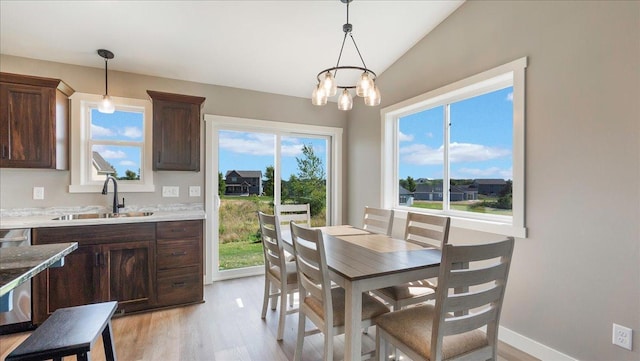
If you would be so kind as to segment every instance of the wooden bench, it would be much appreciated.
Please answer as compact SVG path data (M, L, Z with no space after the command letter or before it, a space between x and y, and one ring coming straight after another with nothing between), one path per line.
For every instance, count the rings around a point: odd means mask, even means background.
M21 344L6 357L5 361L25 361L48 360L61 361L64 356L76 355L77 360L89 360L91 348L101 333L105 351L105 360L110 361L116 361L116 357L111 326L111 319L117 307L117 301L108 302L58 309Z

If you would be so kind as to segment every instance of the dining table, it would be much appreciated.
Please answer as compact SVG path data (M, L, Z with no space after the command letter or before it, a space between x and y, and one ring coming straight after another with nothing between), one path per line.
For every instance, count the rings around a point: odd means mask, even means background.
M362 293L404 283L438 276L441 254L440 249L428 248L383 234L373 233L360 228L348 225L318 227L322 230L327 264L331 280L345 289L345 360L361 360L362 348L361 314L362 310ZM282 235L285 250L295 255L289 231L283 230Z

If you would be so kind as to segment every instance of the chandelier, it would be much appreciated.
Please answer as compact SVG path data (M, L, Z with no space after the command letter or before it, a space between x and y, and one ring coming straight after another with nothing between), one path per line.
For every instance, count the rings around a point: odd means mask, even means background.
M103 95L103 99L98 108L99 112L110 114L115 112L115 106L111 98L108 93L108 84L107 61L114 58L114 54L110 51L105 49L98 49L97 51L98 55L105 59L105 94Z
M322 70L318 73L317 78L318 82L312 93L312 104L319 106L326 105L328 97L335 96L340 88L341 92L338 99L338 108L345 111L353 109L353 97L349 89L356 89L356 96L363 97L366 105L371 106L376 106L380 104L381 98L380 92L375 83L377 75L371 70L367 68L353 36L352 31L353 27L349 22L349 3L353 0L339 0L346 5L346 22L343 26L344 35L336 66ZM356 50L363 66L341 66L340 62L347 37L348 35L351 39ZM338 70L347 71L363 71L356 85L339 85L337 79Z

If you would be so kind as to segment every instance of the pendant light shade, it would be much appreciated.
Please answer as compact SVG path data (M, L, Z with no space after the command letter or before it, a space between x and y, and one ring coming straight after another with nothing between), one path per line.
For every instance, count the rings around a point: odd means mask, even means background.
M352 109L353 105L353 100L352 96L348 90L347 89L343 89L343 91L338 100L338 109L340 110L347 111Z
M365 63L352 33L353 27L349 22L349 4L354 0L339 0L346 5L346 22L342 27L344 35L337 62L335 66L323 70L318 73L316 78L318 82L312 94L312 104L317 105L326 105L328 97L332 97L338 93L338 89L342 89L338 99L338 108L341 110L351 110L353 106L353 97L349 90L354 89L357 96L364 97L365 104L373 106L380 104L380 92L376 87L375 82L377 75L373 71L366 67ZM350 66L340 65L340 61L342 56L347 37L349 37L362 63L362 66ZM362 72L359 79L356 84L346 85L342 83L338 84L338 75L355 71Z
M115 106L111 98L108 94L108 64L107 66L108 59L113 59L114 55L111 51L104 49L100 49L96 51L99 55L105 59L105 92L102 101L98 108L98 112L110 114L115 112Z

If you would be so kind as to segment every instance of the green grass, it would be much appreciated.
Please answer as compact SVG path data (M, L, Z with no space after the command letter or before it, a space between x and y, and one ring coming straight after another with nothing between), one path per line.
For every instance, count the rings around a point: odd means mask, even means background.
M478 213L483 213L499 215L503 215L512 216L512 210L492 208L488 207L470 207L471 201L466 201L464 202L452 202L450 205L451 209L460 211L464 211ZM438 210L442 210L442 202L430 201L414 201L411 207L417 208Z
M219 266L219 270L225 270L260 265L264 264L262 245L262 243L236 242L219 244L219 257L220 261Z

